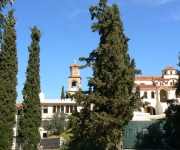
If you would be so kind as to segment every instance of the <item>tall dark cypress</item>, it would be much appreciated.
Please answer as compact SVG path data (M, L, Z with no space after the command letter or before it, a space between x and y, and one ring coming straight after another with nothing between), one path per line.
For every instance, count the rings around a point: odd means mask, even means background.
M61 97L61 99L65 99L64 86L62 86Z
M17 87L17 77L16 77L18 70L17 54L16 43L16 31L14 28L16 21L13 15L13 10L12 10L8 12L8 18L5 27L3 37L2 48L0 52L0 148L3 149L10 150L12 146L13 132L13 127L15 123L15 113L16 109L15 105L17 96L16 85Z
M3 37L3 33L4 29L7 19L8 19L3 11L3 9L7 7L9 3L10 4L12 5L13 2L14 4L14 0L0 0L0 44L2 41Z
M100 36L100 41L99 45L97 49L91 52L88 58L80 58L81 61L85 61L87 63L83 67L91 66L93 70L93 77L89 78L88 84L90 90L82 92L86 94L75 93L75 98L79 103L83 102L84 108L79 115L75 114L75 118L71 120L75 121L76 127L72 129L74 135L70 144L71 149L86 150L92 150L96 149L98 150L115 149L121 138L123 133L123 127L132 117L136 101L140 97L134 96L133 89L135 77L135 73L140 73L140 70L135 70L135 63L134 59L131 59L129 54L127 53L128 49L128 45L129 37L128 39L124 33L123 23L120 18L120 13L116 4L114 4L111 6L107 6L107 0L100 0L99 5L90 7L90 11L92 19L96 19L98 22L93 23L91 29L92 27L93 32L97 31Z
M31 44L28 48L29 53L29 57L28 66L26 72L26 79L23 90L22 89L23 98L22 107L22 111L21 116L19 122L19 127L18 131L19 135L19 142L23 150L36 150L37 146L40 141L40 136L39 129L41 122L41 108L39 95L40 91L40 56L39 58L40 52L40 48L39 44L41 36L41 33L35 25L31 30L32 31L31 36L32 41Z

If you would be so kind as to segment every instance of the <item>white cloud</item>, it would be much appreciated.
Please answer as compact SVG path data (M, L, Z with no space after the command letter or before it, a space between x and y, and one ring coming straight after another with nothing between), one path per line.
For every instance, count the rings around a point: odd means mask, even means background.
M151 5L159 6L164 4L173 2L178 1L180 0L134 0L135 3L150 4Z
M179 9L176 11L171 13L170 18L175 21L180 21L180 9Z
M79 9L74 10L71 14L68 15L68 19L71 20L72 20L82 11Z

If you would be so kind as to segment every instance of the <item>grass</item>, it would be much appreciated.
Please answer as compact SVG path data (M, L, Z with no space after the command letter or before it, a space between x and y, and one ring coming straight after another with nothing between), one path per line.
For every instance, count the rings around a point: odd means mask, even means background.
M67 130L61 134L60 133L60 137L63 137L65 140L70 138L73 134L72 133L72 129L69 129Z
M69 129L67 130L61 134L57 136L55 135L50 136L47 138L58 138L63 137L65 140L71 138L69 137L73 135L71 131L73 130L71 129Z
M167 120L167 118L165 117L161 118L150 118L152 121L157 120Z

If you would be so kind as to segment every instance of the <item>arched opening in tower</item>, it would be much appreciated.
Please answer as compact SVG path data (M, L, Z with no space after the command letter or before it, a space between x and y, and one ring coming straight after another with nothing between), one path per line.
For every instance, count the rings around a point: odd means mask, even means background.
M72 83L71 88L77 88L77 81L74 80Z

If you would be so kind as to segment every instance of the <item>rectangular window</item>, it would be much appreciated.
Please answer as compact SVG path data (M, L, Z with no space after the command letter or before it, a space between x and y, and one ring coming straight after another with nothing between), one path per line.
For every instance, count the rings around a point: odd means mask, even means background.
M69 113L69 106L66 106L66 113Z
M43 133L43 138L46 138L47 137L47 133Z
M21 115L21 110L18 110L17 115Z
M61 106L61 112L64 112L64 106Z
M48 113L48 109L46 108L45 107L43 113Z
M53 113L57 112L56 111L56 106L53 106Z

